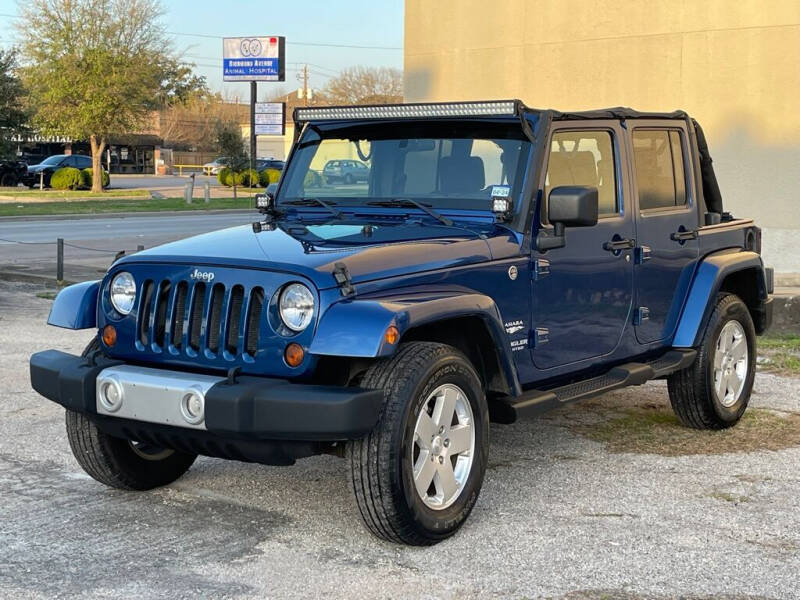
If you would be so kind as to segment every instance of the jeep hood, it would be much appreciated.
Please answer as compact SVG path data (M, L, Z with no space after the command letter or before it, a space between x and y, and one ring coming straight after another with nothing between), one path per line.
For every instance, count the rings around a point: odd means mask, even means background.
M363 224L283 224L270 231L254 232L251 226L240 226L213 232L170 243L121 258L114 266L129 263L167 263L203 267L223 266L289 272L308 277L320 290L336 286L332 273L337 262L346 264L354 283L395 276L480 263L496 258L503 258L520 254L520 245L516 235L491 223L481 224L470 223L468 227L413 223L381 225L365 230Z

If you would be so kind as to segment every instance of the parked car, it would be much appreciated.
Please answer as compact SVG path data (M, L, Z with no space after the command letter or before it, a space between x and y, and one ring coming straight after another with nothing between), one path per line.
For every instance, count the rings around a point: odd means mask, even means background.
M91 157L83 155L71 154L73 155L53 155L47 158L37 165L28 166L27 171L21 179L22 183L30 188L38 186L42 183L44 187L49 187L51 177L58 169L66 167L72 167L80 169L92 168L92 161Z
M365 163L355 160L330 160L325 165L323 169L323 174L324 178L327 182L334 183L339 182L349 184L368 181L369 173L369 169Z
M145 490L171 483L188 470L198 454L278 465L323 452L343 457L358 511L370 532L389 541L422 545L436 543L457 532L476 504L488 466L489 422L508 423L611 390L663 378L676 416L689 428L720 430L737 424L748 406L755 374L757 337L771 326L772 272L761 259L761 231L752 220L725 213L702 128L684 112L643 113L621 108L575 113L530 109L519 101L375 106L366 118L361 107L295 109L294 120L301 132L280 182L256 199L264 217L252 225L222 230L120 257L103 278L63 288L53 304L49 324L97 333L81 357L50 349L30 357L31 382L37 393L65 407L67 436L78 464L93 478L116 489ZM362 151L361 142L370 143L371 171L367 195L355 196L351 185L312 186L314 158ZM558 493L569 498L569 480Z
M25 163L18 161L0 160L0 187L16 187L26 172L27 171L27 167Z
M218 174L220 169L224 168L228 160L226 157L220 157L210 162L203 165L203 170L204 174L209 176Z
M285 165L284 161L276 159L256 159L255 169L261 172L267 169L274 169L279 171L283 171Z

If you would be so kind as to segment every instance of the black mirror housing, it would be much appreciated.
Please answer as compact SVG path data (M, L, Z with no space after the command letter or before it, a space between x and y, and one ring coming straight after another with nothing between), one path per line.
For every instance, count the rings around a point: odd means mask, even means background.
M548 197L547 212L548 220L553 226L552 235L545 230L540 231L536 239L537 249L541 251L564 247L566 243L565 227L583 227L596 225L598 220L598 191L596 187L580 186L560 186L552 189Z
M596 187L578 186L559 186L550 191L548 202L548 220L554 224L559 223L566 227L576 227L593 226L597 224L598 216L598 191Z

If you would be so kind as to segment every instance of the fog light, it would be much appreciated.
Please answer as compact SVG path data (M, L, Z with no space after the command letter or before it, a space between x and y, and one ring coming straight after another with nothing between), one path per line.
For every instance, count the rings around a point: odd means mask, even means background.
M296 367L300 365L304 358L304 350L298 343L289 343L285 350L285 362L291 367Z
M106 346L111 347L115 345L117 337L116 329L111 325L106 325L103 330L102 335L102 339Z
M189 389L183 396L181 400L181 412L184 419L189 423L193 425L197 425L203 422L204 418L204 406L205 400L202 391L198 389Z
M123 392L121 387L118 382L112 379L101 380L99 388L99 400L103 407L109 412L116 412L122 406L123 398Z

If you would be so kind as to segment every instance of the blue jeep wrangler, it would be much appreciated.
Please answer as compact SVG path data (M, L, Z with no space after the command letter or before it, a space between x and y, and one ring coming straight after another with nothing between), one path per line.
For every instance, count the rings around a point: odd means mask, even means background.
M345 458L358 510L370 532L384 539L411 544L432 544L453 534L463 523L478 499L487 464L490 422L508 423L611 390L665 377L675 414L690 428L719 429L735 425L747 407L755 375L756 337L770 327L772 272L762 266L760 228L724 212L702 128L684 112L644 113L622 108L572 113L532 109L517 101L296 109L297 138L279 184L259 199L258 222L167 244L118 259L102 280L67 287L57 296L48 323L68 329L93 329L98 334L80 357L50 349L30 357L31 383L39 394L66 407L67 436L78 463L95 479L114 488L144 490L167 484L181 476L200 455L287 466L302 457L328 452ZM366 182L334 182L314 177L330 160L358 160L369 168Z

